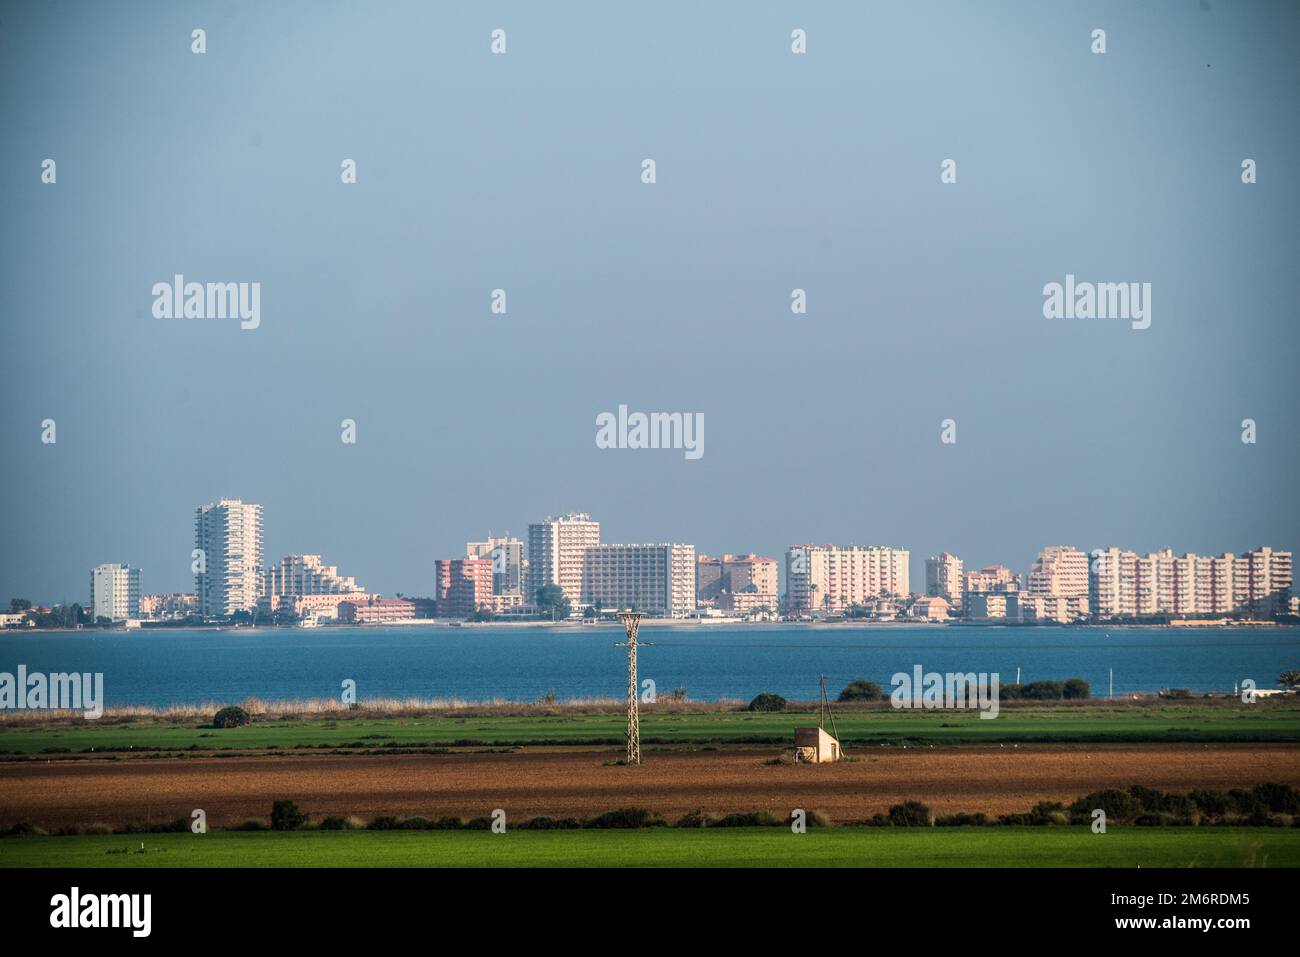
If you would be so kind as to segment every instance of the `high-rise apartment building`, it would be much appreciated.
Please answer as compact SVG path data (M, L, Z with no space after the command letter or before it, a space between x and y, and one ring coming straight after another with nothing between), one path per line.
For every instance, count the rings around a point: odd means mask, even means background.
M795 614L841 612L877 596L906 596L910 593L909 578L910 552L905 549L883 546L872 547L821 545L794 545L786 551L788 609Z
M949 610L961 609L964 591L963 563L961 559L945 551L936 556L929 557L926 561L926 592L928 596L945 598Z
M366 591L353 577L340 575L336 566L325 566L320 555L289 555L276 564L264 570L261 575L261 594L275 596L326 594L346 594Z
M778 567L777 560L753 554L741 555L725 554L719 558L700 555L696 561L696 583L697 599L706 602L714 602L723 594L760 596L743 600L742 605L775 609L778 601Z
M541 522L529 524L527 593L525 601L529 604L535 603L538 589L549 584L558 585L572 606L576 607L582 602L584 557L587 550L600 544L600 525L584 513L571 513L563 517L549 517Z
M203 617L227 617L239 611L252 611L256 606L260 592L262 551L262 506L235 499L223 499L196 508L195 541L197 548L195 581L200 613Z
M101 564L93 568L91 574L91 608L95 619L103 618L113 621L140 618L140 569L123 564Z
M1089 595L1089 566L1086 554L1078 549L1067 546L1050 546L1040 552L1030 571L1026 590L1032 595L1069 597Z
M1242 614L1256 616L1267 616L1285 613L1292 590L1292 554L1264 547L1235 556L1228 552L1220 556L1174 555L1170 548L1142 556L1113 547L1093 551L1089 574L1090 601L1095 615L1100 618Z
M599 604L602 608L633 609L654 616L682 618L692 615L696 602L696 559L694 546L677 544L605 544L587 548L584 555L581 600L583 606Z
M492 563L492 593L496 595L522 595L526 582L525 571L528 565L524 552L524 543L519 539L507 536L495 537L490 534L485 541L466 542L466 557L491 559Z
M468 618L480 610L491 607L493 594L493 562L491 558L464 558L464 559L435 560L435 614L439 617Z

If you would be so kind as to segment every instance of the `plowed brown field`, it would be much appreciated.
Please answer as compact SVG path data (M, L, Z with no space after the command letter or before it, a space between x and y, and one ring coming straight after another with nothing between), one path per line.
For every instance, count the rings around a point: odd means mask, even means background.
M464 753L393 756L344 755L16 762L0 764L0 828L23 821L44 826L140 823L189 818L192 809L203 808L214 827L268 817L273 799L291 798L313 816L480 816L502 807L513 822L537 815L588 816L625 805L651 808L671 819L697 808L716 813L767 809L783 816L796 807L819 810L840 822L862 819L906 799L923 800L937 812L963 811L997 813L1026 810L1039 800L1068 801L1095 789L1139 784L1178 792L1200 787L1224 789L1274 781L1300 786L1300 745L1147 745L926 748L862 750L857 761L817 766L764 765L775 751L650 752L640 768L604 765L619 755L615 752L526 750L514 753Z

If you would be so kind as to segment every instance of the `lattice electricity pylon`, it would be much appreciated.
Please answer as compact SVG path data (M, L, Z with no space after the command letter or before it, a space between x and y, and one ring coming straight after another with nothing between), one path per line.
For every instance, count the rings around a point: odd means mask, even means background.
M639 729L639 702L637 668L637 648L655 643L638 642L637 637L642 616L640 613L624 613L622 617L628 640L615 646L628 648L627 748L627 763L639 765L641 760Z

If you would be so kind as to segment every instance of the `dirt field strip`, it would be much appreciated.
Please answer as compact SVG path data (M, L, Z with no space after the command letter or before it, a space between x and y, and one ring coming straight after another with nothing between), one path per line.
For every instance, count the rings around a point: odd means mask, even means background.
M834 821L859 820L906 799L921 799L939 813L962 811L996 813L1024 811L1040 800L1069 801L1095 789L1140 784L1174 792L1203 787L1224 790L1272 781L1300 786L1300 745L1116 745L860 749L857 761L817 766L764 765L776 751L649 752L641 768L604 765L620 755L612 751L526 751L504 754L274 756L148 760L17 762L0 764L0 828L23 822L45 826L141 823L188 819L193 808L203 808L214 827L267 818L273 799L293 798L312 816L480 816L502 807L515 822L539 815L583 817L626 805L650 808L672 819L696 808L715 813L766 809L783 816L796 807L825 812Z

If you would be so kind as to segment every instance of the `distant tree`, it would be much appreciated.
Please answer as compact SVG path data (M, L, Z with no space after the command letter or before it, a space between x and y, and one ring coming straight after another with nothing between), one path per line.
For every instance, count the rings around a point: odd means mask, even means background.
M273 804L271 819L271 826L273 830L282 831L289 831L299 829L307 820L307 815L303 813L297 804L290 800L276 800Z
M243 708L236 706L229 706L221 709L215 714L212 723L213 728L233 728L251 725L251 717Z
M554 620L569 618L572 611L571 604L559 586L552 583L540 587L536 594L536 602L538 609Z
M12 598L10 603L11 613L16 613L28 610L33 606L30 600L22 598Z
M918 826L925 827L932 826L934 819L930 808L923 803L913 800L908 800L901 804L890 806L888 813L888 818L891 825L896 826Z
M1282 673L1278 678L1278 684L1286 688L1293 690L1300 686L1300 670L1290 669Z
M874 682L864 679L859 679L848 683L837 698L839 702L858 701L871 701L883 699L885 696L880 686Z
M594 606L588 605L583 611L583 616L584 620L590 620L597 617L597 611Z
M747 705L747 710L755 712L775 712L784 710L787 703L786 699L779 695L770 693L760 693Z
M1080 678L1070 678L1065 681L1062 687L1062 694L1064 699L1071 700L1080 700L1090 698L1090 686L1088 682Z

